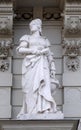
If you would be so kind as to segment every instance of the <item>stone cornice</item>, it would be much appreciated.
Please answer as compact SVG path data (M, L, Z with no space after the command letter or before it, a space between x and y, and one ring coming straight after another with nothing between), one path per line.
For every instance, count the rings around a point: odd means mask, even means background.
M66 0L67 3L72 4L77 4L81 3L81 0Z
M43 8L42 9L42 19L45 20L58 20L62 18L61 16L61 12L58 8L54 8L50 7L49 8L45 7ZM29 7L31 8L25 8L27 9L24 8L23 10L23 8L15 10L14 13L15 13L14 18L16 20L32 20L34 15L33 12L34 14L33 8Z
M14 1L12 0L0 0L0 3L4 3L3 4L5 3L9 3Z

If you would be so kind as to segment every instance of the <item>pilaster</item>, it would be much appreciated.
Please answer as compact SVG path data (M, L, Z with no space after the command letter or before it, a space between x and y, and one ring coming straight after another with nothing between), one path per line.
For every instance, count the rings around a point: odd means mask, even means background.
M12 55L11 51L13 44L13 40L12 36L13 30L12 25L13 27L13 4L11 0L1 0L0 3L0 118L11 118L11 95L12 79L12 69L11 71L12 65Z
M65 4L64 17L64 24L63 37L63 41L62 45L63 49L63 64L64 62L63 69L63 78L64 96L64 104L63 108L65 117L81 117L81 85L81 1L79 0L66 0Z

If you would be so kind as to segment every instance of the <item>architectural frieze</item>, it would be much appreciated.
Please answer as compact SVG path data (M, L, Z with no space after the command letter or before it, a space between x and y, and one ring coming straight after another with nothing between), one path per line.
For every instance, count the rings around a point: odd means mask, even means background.
M42 7L42 19L45 20L55 20L63 18L61 17L61 13L59 9L57 8L50 8L52 7L48 8L44 7L43 9ZM22 8L14 11L15 15L14 13L14 19L17 20L32 20L34 16L34 13L33 8L24 9Z
M43 19L46 20L55 20L63 18L61 17L61 13L59 9L58 11L57 7L56 9L54 8L43 8Z
M19 9L15 11L14 12L14 19L17 20L32 20L33 18L33 8L29 8L27 9Z

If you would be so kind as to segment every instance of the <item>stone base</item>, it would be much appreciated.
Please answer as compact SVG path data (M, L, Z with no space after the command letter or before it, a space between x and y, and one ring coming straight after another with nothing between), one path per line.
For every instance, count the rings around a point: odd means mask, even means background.
M23 114L17 117L18 120L38 120L36 119L41 120L47 120L52 119L50 120L59 119L64 119L64 114L60 111L59 111L55 113L51 113L39 114L24 114L23 116Z
M78 130L78 128L79 120L74 120L72 119L68 120L70 119L66 120L0 120L0 130ZM79 129L80 130L81 130L81 128Z

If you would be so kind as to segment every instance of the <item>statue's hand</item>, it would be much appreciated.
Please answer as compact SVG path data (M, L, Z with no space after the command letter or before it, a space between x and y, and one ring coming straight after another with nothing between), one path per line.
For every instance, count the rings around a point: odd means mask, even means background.
M40 49L36 49L32 51L32 54L38 55L42 55L40 54L45 55L49 53L49 48L46 48L41 50Z
M48 54L49 52L49 48L44 48L46 49L41 50L41 54Z
M53 70L51 70L50 74L51 78L55 78L55 71Z
M35 49L32 53L36 55L39 55L40 54L40 50Z

